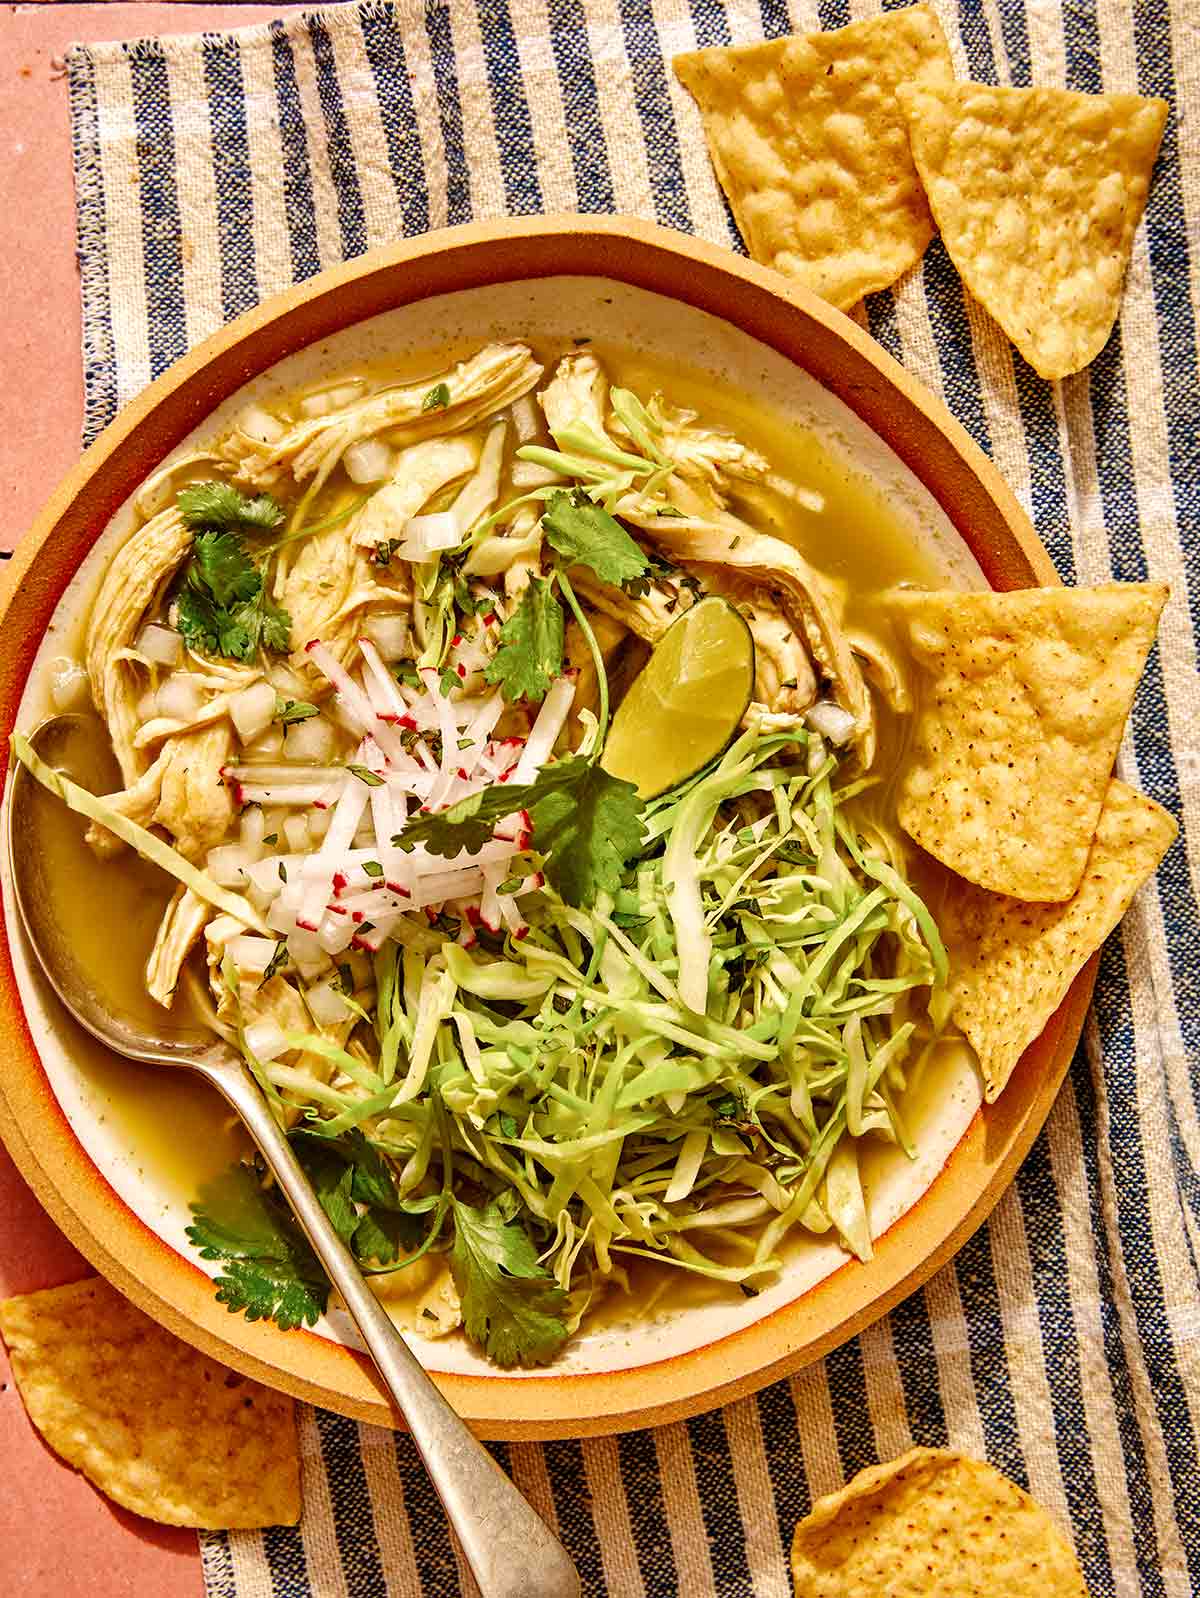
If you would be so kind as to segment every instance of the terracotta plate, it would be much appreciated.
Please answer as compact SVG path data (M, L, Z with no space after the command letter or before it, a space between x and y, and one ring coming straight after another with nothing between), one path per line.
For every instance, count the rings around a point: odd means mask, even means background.
M434 234L330 271L239 319L175 366L123 412L55 493L11 565L3 608L6 669L0 691L4 734L37 715L39 688L26 680L122 529L121 507L145 476L232 397L279 381L260 377L283 360L290 378L385 342L412 350L530 332L583 332L633 345L756 396L782 414L814 421L901 506L946 582L1010 588L1058 581L1027 519L988 461L944 410L850 320L778 277L725 251L628 219L563 218L475 225ZM965 1060L916 1129L922 1158L880 1164L870 1194L878 1252L864 1267L819 1242L801 1251L775 1286L754 1300L708 1301L666 1313L656 1324L600 1326L551 1371L499 1374L458 1341L418 1342L419 1351L460 1411L487 1437L536 1438L603 1433L679 1418L745 1394L829 1351L920 1285L987 1217L1044 1122L1072 1053L1094 981L1089 965L995 1107L981 1109L974 1074ZM0 1133L51 1215L95 1265L150 1314L227 1364L324 1406L386 1425L394 1420L347 1324L334 1314L312 1332L287 1333L228 1314L183 1238L187 1196L173 1190L83 1062L78 1038L45 992L11 923L0 966Z

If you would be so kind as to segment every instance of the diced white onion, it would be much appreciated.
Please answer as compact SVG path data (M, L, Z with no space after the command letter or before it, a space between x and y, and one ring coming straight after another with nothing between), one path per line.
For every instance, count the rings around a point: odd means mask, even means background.
M260 806L251 806L244 811L241 817L239 831L241 844L248 849L261 852L266 831L266 815Z
M353 403L359 396L364 385L363 380L359 379L350 382L325 386L308 394L299 401L299 410L306 419L322 416Z
M316 716L293 724L286 728L283 739L283 751L287 761L321 764L327 762L333 754L335 739L334 728L324 716Z
M308 696L308 684L290 667L280 660L271 660L266 667L266 675L282 697L298 701L306 700Z
M283 823L283 830L289 851L296 853L305 853L312 844L306 815L289 815Z
M276 940L252 934L243 934L230 938L226 948L239 972L248 975L261 975L268 967L278 948Z
M514 488L523 489L545 486L563 480L557 472L537 462L516 460L511 469L511 481Z
M81 664L68 656L58 656L50 664L50 684L51 694L56 710L63 712L81 708L86 704L90 689L90 683L87 672Z
M409 649L410 631L407 617L396 612L370 616L363 625L363 632L375 645L381 658L385 661L394 661L404 658Z
M287 940L289 951L303 980L312 981L318 978L327 970L329 962L328 957L321 948L316 935L302 930L297 930L290 933Z
M240 414L235 423L235 427L242 433L258 442L268 444L277 442L283 435L286 430L285 423L258 405L251 404Z
M234 695L229 702L229 713L240 738L244 745L256 738L269 727L275 712L276 692L272 684L260 681Z
M459 521L453 511L444 511L412 517L405 526L403 540L398 551L402 558L413 561L425 560L432 554L458 545L462 538Z
M347 1019L351 1013L335 983L335 979L330 977L310 988L306 994L308 1006L314 1020L319 1026L326 1027L336 1026Z
M203 702L203 696L188 672L184 671L169 675L160 686L155 697L156 715L174 720L187 720L198 712Z
M511 411L518 444L522 445L532 442L542 432L542 422L535 400L531 394L525 394L512 403Z
M274 757L278 758L283 754L284 744L283 729L277 725L272 724L256 737L249 741L244 747L244 753L247 758L256 760Z
M806 710L804 718L809 727L839 746L846 743L853 733L856 725L854 716L842 707L830 701L820 701Z
M209 852L206 861L207 872L221 887L241 888L245 885L249 868L254 862L254 852L241 844L219 845Z
M350 479L357 484L368 484L380 481L390 476L395 463L394 451L379 439L369 438L357 442L349 446L342 457L342 465Z
M179 632L162 624L151 622L142 627L134 646L140 654L156 664L172 667L179 665L183 658L183 641Z
M287 1052L289 1048L284 1031L275 1021L268 1018L251 1024L244 1031L244 1042L247 1052L261 1063L267 1063Z

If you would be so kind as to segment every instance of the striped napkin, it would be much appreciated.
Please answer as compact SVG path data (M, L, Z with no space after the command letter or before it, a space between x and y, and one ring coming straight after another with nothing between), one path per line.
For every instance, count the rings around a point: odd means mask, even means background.
M1159 169L1135 249L1120 327L1090 371L1059 384L1042 383L965 293L938 240L896 290L872 296L861 313L874 336L951 407L1021 497L1066 580L1167 578L1173 591L1121 756L1123 774L1179 815L1185 831L1104 952L1095 1011L1048 1127L990 1222L922 1292L820 1364L724 1410L660 1429L580 1443L494 1445L496 1456L567 1542L590 1594L786 1597L790 1532L813 1498L914 1443L955 1445L987 1458L1040 1499L1073 1534L1094 1598L1200 1592L1200 1279L1200 1092L1188 1064L1198 1058L1200 931L1187 838L1200 838L1194 621L1200 607L1196 322L1200 283L1187 241L1200 216L1200 56L1190 0L935 0L961 75L991 82L1141 90L1173 102ZM674 51L844 23L879 8L868 0L582 0L407 0L331 10L222 34L77 48L69 54L85 333L88 438L187 347L264 296L381 242L472 218L562 210L631 212L741 248L709 166L696 112L668 69ZM406 1594L440 1598L473 1591L408 1438L305 1409L305 1518L301 1528L203 1537L204 1571L213 1596Z

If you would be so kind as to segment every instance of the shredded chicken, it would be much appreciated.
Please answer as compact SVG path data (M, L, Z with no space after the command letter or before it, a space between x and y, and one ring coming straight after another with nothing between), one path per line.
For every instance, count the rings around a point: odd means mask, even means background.
M852 633L848 635L851 650L861 661L867 677L893 711L903 714L912 709L912 697L898 660L879 643L858 633Z
M175 892L164 913L146 969L147 992L163 1007L171 1007L182 966L213 914L212 907L191 890L181 885Z
M227 721L204 729L175 736L164 743L159 797L152 821L171 832L176 846L186 857L197 862L225 836L234 818L234 801L220 773L232 754L233 732Z
M85 662L96 707L107 724L126 788L145 772L149 759L137 744L139 687L133 665L124 653L131 650L145 615L158 604L166 587L191 547L192 534L175 508L162 512L135 532L121 547L109 566L91 609L85 644Z
M355 543L368 548L388 540L401 538L408 521L418 515L433 495L449 484L475 470L480 452L477 440L469 437L440 437L419 442L401 451L389 480L377 489L354 518L352 536Z
M659 394L647 403L647 411L659 435L659 451L681 477L707 486L722 499L726 478L756 481L764 479L771 469L767 460L729 432L700 425L695 411L670 407ZM620 419L614 415L611 420L611 431L625 446L632 442Z
M756 667L754 697L773 713L799 716L814 703L818 695L817 680L804 639L793 620L770 595L768 590L717 567L698 568L706 591L724 596L745 616L754 638Z
M296 423L276 442L265 442L235 428L218 446L242 483L258 488L278 488L288 475L309 485L291 520L294 524L352 443L383 433L401 433L404 444L464 430L502 409L534 387L543 371L525 345L490 345L440 378L392 387L321 416ZM447 404L426 409L426 401L439 382L447 389Z
M605 412L608 389L608 381L600 364L590 352L580 351L567 354L560 360L553 377L538 396L549 430L555 437L569 427L581 424L590 428L604 438L607 432Z

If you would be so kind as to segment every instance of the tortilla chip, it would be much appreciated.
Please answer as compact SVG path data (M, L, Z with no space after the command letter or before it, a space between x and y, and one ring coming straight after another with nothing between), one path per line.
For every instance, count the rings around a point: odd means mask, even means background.
M919 1595L925 1598L1088 1598L1081 1571L1056 1522L1036 1501L993 1468L951 1449L915 1448L892 1462L862 1470L843 1490L819 1500L796 1528L792 1552L796 1598L881 1598L885 1595Z
M939 22L928 6L916 5L824 33L788 37L741 47L716 47L674 56L674 71L700 107L712 161L752 257L798 280L840 309L850 307L866 294L888 286L920 259L935 229L911 156L905 122L894 95L899 82L948 83L954 78L950 52Z
M105 1281L96 1278L0 1302L0 1327L9 1350L14 1377L30 1418L47 1443L113 1501L147 1518L167 1524L213 1529L254 1528L298 1522L300 1511L299 1454L292 1400L228 1370L178 1339L136 1309Z
M1061 378L1085 368L1105 346L1119 309L1123 280L1165 124L1167 102L1128 94L1091 95L1050 88L1017 89L963 83L902 85L896 93L908 123L912 153L945 245L966 285L1043 378Z
M1177 833L1177 822L1157 804L1115 779L1110 782L1082 884L1066 904L1034 905L964 884L949 896L939 924L952 957L952 1015L978 1054L989 1103L998 1097L1027 1046L1038 1037L1064 998L1073 979L1116 926L1140 886L1151 876Z
M902 826L922 847L967 880L999 893L1031 901L1055 902L1070 899L1083 875L1120 739L1168 590L1162 583L970 593L898 591L892 606L920 673L919 707L900 783L898 814Z

